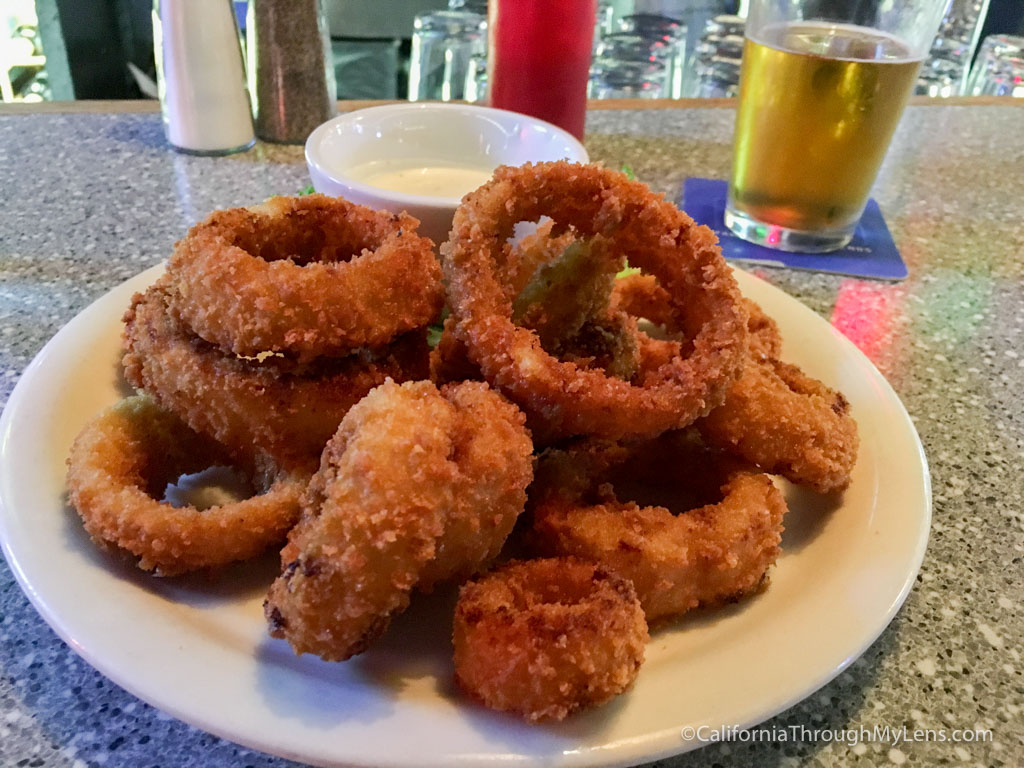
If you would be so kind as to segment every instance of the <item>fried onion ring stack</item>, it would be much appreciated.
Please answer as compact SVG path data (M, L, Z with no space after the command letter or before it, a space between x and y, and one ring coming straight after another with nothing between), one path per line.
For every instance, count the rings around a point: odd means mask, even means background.
M171 575L248 558L281 541L298 518L298 498L317 466L324 447L349 409L372 389L388 380L423 379L429 372L426 326L439 312L442 299L440 272L431 241L416 234L414 218L377 212L337 199L315 195L297 198L275 198L255 207L215 212L177 244L166 275L144 293L136 295L124 317L124 377L146 396L127 400L86 425L69 458L69 496L91 535L137 555L140 567ZM246 472L258 496L213 510L174 507L163 501L165 487L183 475L228 463Z
M442 298L439 267L430 241L415 233L415 218L379 212L320 194L294 198L276 197L253 207L214 212L176 245L165 276L146 293L135 297L125 319L125 376L131 384L146 391L195 430L225 445L240 460L251 461L265 456L284 468L313 472L322 450L349 408L387 378L400 381L427 377L429 362L424 327L439 314Z
M104 411L80 433L69 457L69 497L95 541L131 552L141 567L165 576L233 562L282 542L281 573L270 586L263 609L270 633L301 653L339 662L365 650L418 593L474 578L460 590L452 631L458 688L483 705L535 720L558 719L627 691L637 676L651 624L750 595L763 588L779 553L787 503L768 472L826 494L848 486L857 453L857 428L843 395L781 360L782 338L774 321L741 294L712 233L642 184L599 166L558 162L499 168L490 182L462 199L439 265L415 220L315 194L214 213L176 245L165 276L133 300L124 317L124 377L143 392ZM242 470L257 494L249 499L204 510L167 504L164 489L182 475L225 463ZM426 326L439 318L444 298L449 310L436 348L428 353Z
M431 360L432 375L441 380L483 379L521 406L541 453L528 507L530 522L523 537L527 553L542 557L568 557L617 575L631 583L648 622L662 622L699 607L733 601L762 588L779 553L786 502L767 471L820 491L840 489L848 482L856 451L856 428L840 395L779 360L781 340L776 324L757 305L742 297L711 233L644 186L610 170L561 162L498 169L491 182L465 198L442 252L450 314ZM518 712L529 718L560 717L588 700L575 689L576 669L561 652L578 648L555 631L562 625L515 590L522 577L501 571L463 590L456 616L456 666L459 685L490 707ZM522 222L537 222L536 232L514 245L512 232ZM556 589L573 581L538 565ZM600 679L595 658L574 657ZM618 276L626 262L640 273ZM503 614L491 621L480 605ZM507 596L491 605L490 594Z

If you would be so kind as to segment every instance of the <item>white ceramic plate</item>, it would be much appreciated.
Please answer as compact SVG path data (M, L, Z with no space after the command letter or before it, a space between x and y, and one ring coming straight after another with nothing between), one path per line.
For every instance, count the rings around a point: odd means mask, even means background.
M780 291L741 272L741 288L777 319L785 338L785 356L848 395L860 427L861 451L851 487L838 504L788 487L790 505L782 554L765 593L726 609L693 614L675 626L655 633L635 688L608 705L556 725L531 726L470 704L453 692L449 642L451 594L419 601L370 652L341 665L295 656L284 642L268 639L260 605L274 572L275 558L237 568L220 580L158 580L93 547L65 502L64 461L73 438L87 420L125 391L119 372L120 317L131 295L158 277L159 267L124 283L81 313L50 341L20 379L0 422L0 535L7 560L33 604L65 642L111 680L147 702L199 728L259 750L316 764L372 766L533 765L630 765L696 748L700 743L680 736L685 727L755 724L791 706L825 684L861 654L891 620L911 588L925 550L930 520L929 478L919 439L899 399L868 359L817 315Z

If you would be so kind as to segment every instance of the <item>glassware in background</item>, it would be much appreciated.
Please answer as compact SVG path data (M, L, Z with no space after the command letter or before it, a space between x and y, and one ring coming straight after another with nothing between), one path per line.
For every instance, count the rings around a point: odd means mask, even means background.
M1024 37L1005 35L990 35L984 40L971 70L965 93L972 96L1004 96L1024 98Z
M474 103L487 101L487 37L486 32L483 36L483 46L481 50L473 53L469 61L464 86L464 100ZM479 14L486 19L488 12L488 0L448 0L448 9L453 10L463 10Z
M631 14L649 14L658 15L675 20L685 28L685 56L682 67L682 97L695 97L698 89L694 70L696 50L708 21L719 15L735 12L736 0L624 0L624 4ZM620 10L623 0L617 0L616 9L619 14L626 14L627 10Z
M442 10L419 15L415 17L411 52L408 97L410 101L427 100L459 100L466 97L466 85L471 66L477 66L479 62L474 63L474 57L487 57L487 18L482 14L467 10Z
M627 32L608 34L598 43L590 74L589 97L596 99L625 98L660 98L667 96L672 74L667 65L671 57L662 39L652 40Z
M339 100L362 99L383 99L392 100L406 97L407 83L403 83L399 94L399 71L406 71L407 63L401 53L401 40L385 38L350 38L332 38L331 42L334 73Z
M321 0L250 0L246 21L249 89L252 100L257 137L269 141L287 143L303 143L314 128L336 114L336 85L331 46Z
M20 95L21 100L28 103L35 103L52 100L52 91L50 87L48 73L44 70L39 70L26 85L22 87Z
M665 81L662 95L667 98L682 98L684 67L686 59L686 48L687 28L677 20L663 15L643 13L626 16L619 21L619 27L623 32L637 35L648 41L652 51L664 64L665 72Z
M488 0L448 0L448 6L449 10L462 10L480 14L486 16L488 11Z
M250 103L246 90L242 56L233 7L228 0L154 0L152 13L154 50L163 123L168 141L175 150L191 154L222 155L249 149L255 141Z
M487 75L488 59L486 51L472 55L470 60L466 76L464 91L464 99L468 102L475 103L487 101Z
M734 15L721 15L708 19L693 56L694 88L691 92L693 96L701 98L735 97L739 91L739 83L744 44L745 19Z
M952 0L948 10L942 20L928 56L922 66L915 92L922 95L945 97L965 94L965 87L971 60L974 55L989 6L989 0Z
M0 3L0 100L7 103L15 101L37 102L52 99L47 72L44 68L46 61L42 49L35 4L32 0L8 0Z
M815 0L779 3L774 0L752 0L746 27L732 169L724 224L741 238L761 245L793 251L816 252L840 249L851 239L899 118L916 82L920 64L934 39L947 0L917 0L868 8L861 4L841 5L827 14ZM861 11L858 16L838 11Z
M593 51L596 56L597 46L604 37L611 34L615 31L614 23L615 15L615 3L611 0L598 0L595 22L595 26L593 44Z
M597 2L593 0L564 0L554 3L544 0L493 0L489 3L488 100L492 106L524 113L557 124L582 140L584 130L588 79L591 61Z

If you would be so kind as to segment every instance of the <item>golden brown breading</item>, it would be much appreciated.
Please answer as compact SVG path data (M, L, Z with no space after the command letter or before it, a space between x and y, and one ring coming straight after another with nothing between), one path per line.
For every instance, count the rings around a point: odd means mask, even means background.
M770 358L760 361L751 359L738 381L731 386L723 404L696 425L709 443L753 463L767 472L781 475L790 481L822 493L843 490L848 486L856 460L859 441L856 423L851 416L849 403L841 393L806 375L796 366Z
M364 650L387 626L392 616L406 608L414 588L430 589L438 580L472 574L496 555L524 505L526 488L532 478L532 447L520 412L482 383L468 383L439 390L428 381L397 385L390 381L372 391L348 413L324 451L321 468L314 477L304 503L304 513L282 553L283 574L272 585L264 608L273 636L287 639L297 653L314 653L328 660L343 660Z
M173 290L169 295L170 311L202 339L241 356L252 356L277 351L307 362L315 357L343 355L363 347L385 345L399 334L425 325L437 317L442 305L440 270L430 240L415 233L419 221L405 214L389 214L323 195L275 197L252 207L217 211L191 229L176 246L166 274Z
M859 445L856 424L849 413L849 404L841 394L801 371L797 366L779 361L782 341L777 324L753 301L743 298L748 317L749 350L742 375L729 387L722 405L696 423L708 442L760 467L764 471L781 475L794 482L824 493L847 487ZM613 307L660 325L667 334L685 341L689 332L669 302L668 294L648 275L634 275L618 280L613 294ZM641 338L641 370L655 370L672 353L675 342Z
M529 500L535 522L531 538L535 550L544 555L570 555L598 562L633 582L649 623L684 613L700 605L711 605L734 599L760 586L767 570L777 559L786 504L770 477L699 444L692 433L676 432L631 447L589 441L564 451L549 451L542 457Z
M642 184L629 180L625 175L596 166L557 162L498 168L488 183L465 198L456 212L448 242L441 248L448 301L457 338L468 347L468 357L481 368L484 378L526 411L531 424L543 424L543 432L553 438L589 435L613 439L656 435L667 429L683 427L718 405L739 373L746 350L746 318L735 281L710 230L695 224L687 215ZM534 330L517 324L501 277L509 256L506 243L518 221L536 221L542 216L550 216L559 227L573 226L582 239L606 238L608 247L628 256L630 263L655 275L671 297L674 309L688 318L694 329L689 354L675 356L639 385L559 359L545 350Z
M193 336L167 313L167 295L172 292L162 280L143 294L135 295L125 317L123 365L126 379L134 386L147 391L164 407L180 416L189 426L227 446L234 456L247 461L265 453L281 466L314 473L324 446L350 407L374 387L390 378L402 381L426 376L428 355L424 331L413 331L384 348L301 366L275 357L261 361L238 358Z
M73 444L68 461L68 496L94 541L114 544L139 557L139 567L166 576L247 559L282 541L299 516L299 500L309 476L249 476L264 493L239 502L201 510L191 506L176 507L160 500L168 484L184 475L229 462L221 448L193 431L175 416L159 407L149 396L129 397L102 412L84 427Z
M490 708L517 713L529 720L562 719L572 712L599 704L630 688L644 659L644 647L649 638L643 612L630 582L597 565L565 557L511 563L462 588L455 616L453 636L456 682L463 691Z

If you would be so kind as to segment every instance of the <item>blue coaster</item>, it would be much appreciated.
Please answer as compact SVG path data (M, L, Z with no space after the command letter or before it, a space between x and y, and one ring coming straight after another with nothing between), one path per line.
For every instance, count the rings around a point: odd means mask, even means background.
M686 180L683 186L681 208L697 222L711 228L719 239L725 259L759 265L890 280L902 280L908 276L908 270L896 247L876 201L870 198L850 244L840 250L825 254L793 253L764 247L742 240L725 227L723 218L727 194L727 181L694 177Z

